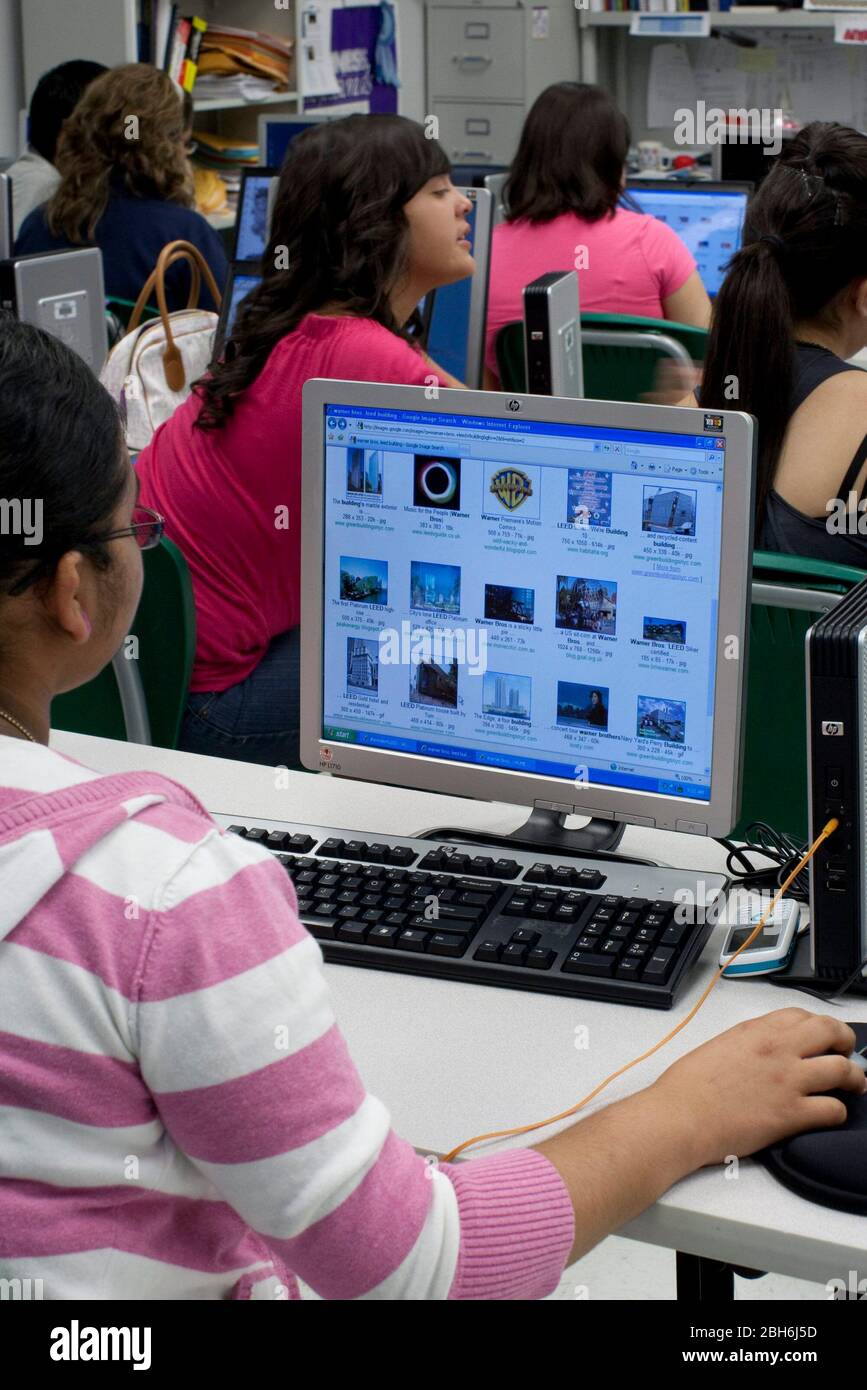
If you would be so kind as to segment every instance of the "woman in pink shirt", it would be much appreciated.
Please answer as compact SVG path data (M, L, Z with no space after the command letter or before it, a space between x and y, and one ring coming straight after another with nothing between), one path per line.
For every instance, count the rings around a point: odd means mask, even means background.
M577 270L581 310L666 318L701 327L710 324L710 303L690 252L674 232L654 217L620 207L631 131L625 117L601 87L564 81L546 88L528 114L504 190L507 220L494 230L488 302L486 361L486 386L499 387L495 347L496 335L504 325L523 318L522 289L537 277L550 271Z
M224 355L138 458L142 500L166 516L166 533L181 549L190 568L196 605L197 649L180 746L188 751L299 768L298 735L301 406L303 382L316 377L408 384L462 385L412 345L417 304L431 289L469 276L473 270L465 217L470 204L451 184L448 157L417 123L395 116L355 116L314 126L293 144L282 171L260 286L244 301Z
M848 1111L831 1089L864 1094L865 1076L852 1060L855 1032L840 1020L790 1008L740 1024L678 1059L655 1081L537 1143L452 1163L430 1164L392 1127L387 1106L367 1091L336 1020L319 945L299 921L294 887L280 862L263 847L221 831L190 791L162 775L132 771L101 775L49 748L51 698L93 679L117 650L136 610L142 586L141 550L159 541L163 518L141 507L113 402L79 356L41 329L0 321L0 498L24 523L3 531L0 557L0 1273L5 1281L37 1277L45 1300L297 1300L299 1278L328 1300L530 1300L550 1294L566 1266L642 1211L685 1175L803 1131L842 1124Z

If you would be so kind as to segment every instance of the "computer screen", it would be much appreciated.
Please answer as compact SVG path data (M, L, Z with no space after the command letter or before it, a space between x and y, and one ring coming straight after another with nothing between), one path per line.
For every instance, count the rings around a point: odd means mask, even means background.
M284 160L290 144L300 134L311 126L336 117L318 114L314 116L306 116L278 117L266 115L259 116L259 165L271 166L278 171Z
M721 285L728 262L740 246L745 212L751 188L748 184L720 184L698 183L679 186L673 181L648 182L637 180L627 184L627 190L642 211L656 217L674 230L685 243L694 256L701 279L709 295L715 296Z
M427 351L436 363L471 388L481 387L488 283L489 278L493 199L489 190L469 187L460 189L473 204L466 217L470 227L468 237L476 266L473 275L453 284L436 289L432 294L426 339Z
M258 273L238 270L234 268L230 270L223 293L221 310L215 337L215 353L219 352L226 340L231 334L239 306L245 297L260 283L261 277Z
M268 242L271 209L278 179L277 170L271 167L243 170L235 228L235 241L232 260L246 262L260 262L263 256Z
M730 825L737 775L751 524L751 420L741 414L556 399L442 392L439 402L426 403L423 389L310 384L305 389L303 667L320 686L301 700L305 765L469 795L592 808L594 814L705 831L711 823ZM366 760L376 751L392 755L391 766ZM722 660L726 636L738 656Z

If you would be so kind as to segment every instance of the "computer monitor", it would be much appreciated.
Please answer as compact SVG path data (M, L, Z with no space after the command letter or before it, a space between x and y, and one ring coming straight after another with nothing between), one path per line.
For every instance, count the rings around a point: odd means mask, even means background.
M335 115L316 114L307 116L297 115L286 117L278 117L270 115L259 115L258 127L259 163L266 166L271 166L278 171L284 160L290 144L300 134L314 124L319 124L324 120L336 119Z
M472 389L482 385L488 285L490 265L493 196L488 190L471 187L459 189L473 204L466 217L470 227L469 238L476 267L472 276L434 291L430 307L426 343L428 353L436 363Z
M232 266L223 291L221 309L214 340L214 357L220 353L227 339L231 334L240 304L253 289L257 287L261 280L261 275L257 269Z
M10 310L17 319L31 324L58 338L79 354L95 373L99 373L107 356L108 344L102 253L98 247L33 253L0 259L0 305Z
M694 256L701 279L709 295L713 298L720 288L728 262L740 246L745 213L752 187L750 183L681 182L673 180L637 180L627 183L627 190L642 212L653 215L677 232Z
M277 169L270 166L242 170L232 258L234 262L260 264L268 242L271 214L279 178Z
M8 258L13 254L14 233L12 180L8 174L0 173L0 259Z
M301 754L306 767L354 778L697 834L725 835L738 817L752 530L753 420L741 412L444 390L432 401L423 387L309 380L303 396Z
M505 209L503 199L503 189L508 176L508 170L502 172L487 175L484 180L484 187L491 193L493 201L493 225L497 226L505 217Z

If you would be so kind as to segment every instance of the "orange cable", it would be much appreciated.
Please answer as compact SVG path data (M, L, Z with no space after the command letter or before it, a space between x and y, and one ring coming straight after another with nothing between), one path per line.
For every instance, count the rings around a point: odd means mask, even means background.
M574 1106L554 1116L523 1126L482 1134L464 1141L441 1158L440 1162L451 1162L466 1149L489 1140L525 1134L567 1118L585 1106L615 1079L659 1050L682 1030L695 1016L719 981L724 972L742 952L749 947L786 890L822 844L840 826L837 818L831 818L781 886L750 935L741 945L724 967L720 967L689 1013L668 1034L646 1051L617 1069Z

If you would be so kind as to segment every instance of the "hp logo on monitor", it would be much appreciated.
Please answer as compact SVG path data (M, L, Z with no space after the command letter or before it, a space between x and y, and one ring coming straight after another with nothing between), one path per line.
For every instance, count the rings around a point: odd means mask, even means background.
M521 402L516 399L511 399L508 403L508 409L513 412L518 412L521 408Z

